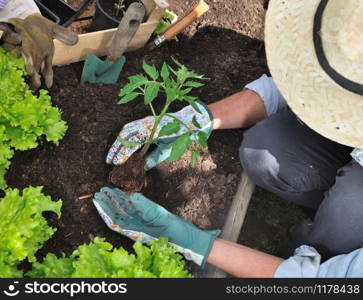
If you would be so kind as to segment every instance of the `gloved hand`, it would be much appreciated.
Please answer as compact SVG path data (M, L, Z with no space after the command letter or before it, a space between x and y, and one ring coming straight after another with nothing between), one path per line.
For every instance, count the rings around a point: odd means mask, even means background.
M78 35L62 27L43 17L39 13L35 13L28 16L24 19L16 18L11 18L6 22L0 22L0 30L5 31L1 39L2 45L6 50L11 51L15 54L20 54L24 57L26 70L31 78L31 84L33 88L39 88L41 84L40 76L40 72L43 74L47 88L51 87L53 83L53 76L52 63L54 52L54 47L53 38L57 39L69 45L73 45L77 43L78 39Z
M146 243L161 237L168 237L169 241L184 255L186 259L191 260L203 267L209 255L215 239L220 232L219 230L211 231L203 231L191 223L169 212L162 207L138 193L130 194L125 194L120 189L103 187L100 192L96 193L93 202L102 218L110 229L128 237L135 241Z
M134 152L138 150L142 146L138 145L128 147L124 146L122 140L140 144L146 140L151 133L155 120L154 116L148 116L148 117L128 123L124 126L107 154L106 163L117 165L124 163ZM198 112L190 105L175 113L170 114L182 121L185 124L190 124L190 130L197 131L201 131L205 133L209 136L213 127L213 117L207 106L198 100L196 103L201 113ZM186 126L181 126L181 129L175 134L168 136L159 137L158 134L161 128L175 119L166 115L161 121L155 136L158 146L146 159L146 170L151 169L152 168L166 159L170 156L172 145L171 143L177 139L181 135L187 132ZM201 128L198 128L192 124L193 117L198 122Z

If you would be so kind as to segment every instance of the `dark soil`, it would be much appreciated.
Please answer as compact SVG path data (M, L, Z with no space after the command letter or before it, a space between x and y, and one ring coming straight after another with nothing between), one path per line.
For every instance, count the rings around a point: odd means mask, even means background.
M84 10L75 21L67 26L67 28L78 34L81 34L89 32L92 24L92 20L94 15L95 15L96 5L96 0L91 0L87 6Z
M119 90L127 81L127 77L142 72L142 60L161 66L164 61L171 64L174 57L189 68L210 78L206 86L195 90L191 93L207 103L212 103L241 90L243 86L267 71L265 56L261 40L263 36L264 0L209 0L210 11L186 29L179 37L179 42L173 41L150 53L143 49L126 55L127 60L118 83L113 85L91 84L79 84L83 63L54 68L54 84L50 91L53 103L62 110L63 119L67 121L69 128L64 138L58 146L45 142L35 150L16 153L7 176L7 181L11 187L24 188L30 185L34 186L43 185L45 193L63 201L62 216L59 221L54 215L48 216L50 223L59 229L39 253L39 258L47 252L70 254L79 244L88 243L96 236L104 237L115 246L123 246L130 251L131 241L108 229L99 216L90 198L80 197L93 194L105 186L112 186L107 177L112 167L105 164L105 156L120 129L129 122L151 114L141 99L124 105L117 105ZM242 129L214 131L209 140L209 151L205 152L195 168L190 167L189 152L174 163L165 162L146 173L147 184L141 192L147 197L203 229L214 229L222 227L231 202L236 191L241 171L238 155L238 149L242 139ZM249 211L258 211L243 230L251 233L249 238L240 238L245 243L261 249L274 250L258 243L263 229L268 228L270 236L274 236L273 243L278 243L275 232L279 230L283 236L293 220L278 224L273 232L271 222L266 225L266 214L273 212L273 204L267 205L269 194L261 191L257 200L252 200ZM180 16L192 7L194 1L171 1L173 10ZM184 104L180 102L172 107L173 112L181 109ZM156 99L155 103L158 110L163 106L162 99ZM194 274L198 275L198 270L193 270ZM258 204L255 208L254 201Z
M74 8L78 9L79 8L87 1L85 0L62 0L62 1L71 6Z

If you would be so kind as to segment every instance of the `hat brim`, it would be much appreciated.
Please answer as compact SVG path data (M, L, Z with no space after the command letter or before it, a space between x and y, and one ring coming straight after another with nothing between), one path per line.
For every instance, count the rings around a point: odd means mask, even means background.
M270 71L278 88L296 115L311 128L323 136L342 144L353 147L363 148L363 96L349 91L336 83L321 67L316 55L313 39L313 27L315 14L320 2L319 0L290 1L286 0L271 0L269 6L266 17L265 32L266 53Z

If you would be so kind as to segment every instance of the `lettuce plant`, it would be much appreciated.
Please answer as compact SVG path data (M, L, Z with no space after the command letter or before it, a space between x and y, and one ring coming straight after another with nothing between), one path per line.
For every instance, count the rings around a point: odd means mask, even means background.
M133 246L136 254L131 254L121 247L116 249L102 238L96 237L93 243L80 245L68 258L63 254L59 259L53 254L49 253L44 259L42 263L37 262L33 264L32 270L25 275L35 278L108 278L187 278L192 277L185 269L185 264L180 254L177 253L175 248L169 246L167 238L162 238L149 243L149 247L137 242Z
M41 215L45 211L52 211L60 218L62 201L53 202L49 196L45 196L42 192L42 187L30 187L23 190L21 195L18 189L8 189L4 198L0 200L0 277L21 277L23 272L17 269L17 265L26 258L31 262L36 261L35 253L42 247L43 243L49 239L57 229L48 226L46 219Z
M10 164L10 160L14 154L14 150L27 150L37 147L40 136L45 136L46 140L57 144L64 135L67 128L66 122L61 120L61 114L58 108L52 106L50 97L45 90L39 90L39 96L34 95L24 80L26 74L23 59L14 57L12 54L5 52L0 46L0 189L6 188L5 173Z

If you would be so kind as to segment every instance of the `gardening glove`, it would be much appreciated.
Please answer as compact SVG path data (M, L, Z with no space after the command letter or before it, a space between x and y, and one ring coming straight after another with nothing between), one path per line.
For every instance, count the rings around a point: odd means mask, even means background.
M209 137L213 127L213 117L207 106L199 100L196 103L197 108L200 112L197 111L190 105L175 113L170 113L173 117L165 116L161 121L156 132L154 141L158 143L158 147L147 157L145 169L148 170L159 164L170 156L172 144L179 136L187 132L187 130L184 126L175 134L159 137L158 134L163 126L174 121L173 116L177 118L185 124L191 125L188 128L193 131L202 131ZM141 145L123 145L123 140L133 143L142 144L151 133L156 117L152 116L148 116L148 117L128 123L124 126L107 154L106 163L117 165L124 163L134 152L140 149ZM200 128L196 127L192 122L193 118L200 126Z
M138 193L127 194L116 188L113 189L105 187L95 194L93 202L102 218L109 228L136 241L146 243L161 237L168 237L170 244L174 246L184 255L186 259L191 260L203 267L213 246L213 242L220 232L219 230L211 231L205 231L198 228L191 223L169 212L162 207Z
M31 78L31 84L33 88L39 88L41 84L40 76L40 72L43 74L47 88L51 87L53 83L53 76L52 63L54 52L54 47L53 38L57 39L66 44L73 45L77 43L78 39L78 35L62 27L43 17L38 13L28 15L25 19L17 18L11 18L6 22L0 22L0 29L4 32L1 38L2 45L7 51L11 51L15 54L22 55L25 61L25 67L27 72Z

